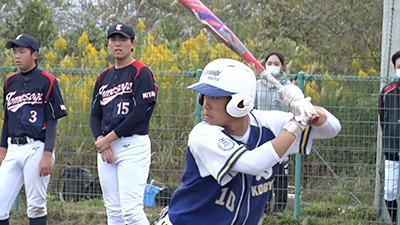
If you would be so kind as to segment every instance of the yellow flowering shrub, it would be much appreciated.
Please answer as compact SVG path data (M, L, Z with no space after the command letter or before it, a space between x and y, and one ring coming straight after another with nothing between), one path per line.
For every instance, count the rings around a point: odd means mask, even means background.
M221 43L217 43L214 47L210 49L211 53L210 60L213 60L219 58L230 58L234 59L239 60L242 58L240 57L226 46L226 45Z
M57 52L60 52L66 49L67 48L67 44L66 40L62 37L61 37L55 42L54 46L54 50Z
M378 72L373 68L370 68L369 72L368 73L369 75L374 76L378 76Z
M319 81L313 80L312 79L311 83L307 82L304 88L304 92L305 96L310 96L312 100L313 104L319 105L320 102L335 102L339 101L338 97L341 93L342 89L340 82L335 80L331 74L325 73Z
M98 51L89 43L85 48L83 56L84 56L84 64L84 68L98 68L100 67L100 63Z
M74 53L72 53L72 55L70 57L66 56L64 58L59 64L60 67L65 68L76 68L77 66L77 61Z
M53 51L49 51L49 52L45 54L45 67L50 68L48 67L53 67L55 64L55 55Z
M110 66L108 65L107 64L107 52L103 47L99 52L99 58L100 68L105 68Z
M195 70L199 68L203 68L210 60L210 48L207 40L206 37L202 31L196 38L191 38L183 43L182 46L183 46L181 50L180 51L180 58L182 70Z
M141 20L140 20L136 27L138 32L144 30L145 30L146 27L143 21Z
M368 76L368 74L360 68L359 67L358 75L361 76L365 76L363 77Z
M196 52L196 45L195 40L194 38L190 38L190 39L183 43L183 47L180 52L181 54L181 60L182 68L186 70L194 70L196 69L196 65L199 65L199 55L197 50Z
M140 61L141 61L148 66L153 70L173 70L177 71L179 70L176 64L178 58L176 54L172 53L169 49L161 45L156 46L151 42L155 39L151 36L148 36L147 41L147 46L142 51L140 55L141 55Z
M356 71L360 69L361 67L358 61L354 58L352 62L352 70Z
M86 48L86 47L89 43L89 38L87 34L86 33L85 31L81 36L79 40L78 41L77 45L80 50L82 50Z

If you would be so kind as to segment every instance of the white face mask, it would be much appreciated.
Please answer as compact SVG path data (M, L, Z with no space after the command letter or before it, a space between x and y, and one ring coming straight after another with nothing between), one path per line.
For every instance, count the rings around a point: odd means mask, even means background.
M400 69L396 69L396 76L399 77L400 77Z
M266 70L272 74L272 75L276 75L280 73L280 71L281 67L275 66L266 66Z

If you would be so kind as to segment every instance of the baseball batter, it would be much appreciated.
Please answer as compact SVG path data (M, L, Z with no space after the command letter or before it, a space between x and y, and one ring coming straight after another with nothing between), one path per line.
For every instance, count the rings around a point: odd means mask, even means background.
M121 23L117 23L108 29L108 47L115 60L115 65L105 70L99 75L93 91L93 101L90 122L91 128L96 141L95 145L98 152L98 171L108 218L108 225L134 224L139 225L148 225L149 223L143 208L143 199L150 166L150 139L148 135L149 127L149 122L156 104L157 86L152 73L147 66L132 57L131 52L136 46L135 34L131 26Z
M323 108L314 106L302 96L297 86L292 85L280 92L281 100L290 107L294 114L280 111L264 111L252 110L255 95L256 85L255 75L249 67L238 61L229 59L218 59L209 63L204 69L199 82L187 87L199 93L198 102L203 107L205 120L196 125L189 135L186 159L186 165L182 179L182 187L176 190L172 196L167 215L158 221L158 225L216 224L223 225L238 224L256 225L261 217L264 207L272 188L276 171L280 163L287 155L296 153L309 154L313 139L332 138L339 132L341 127L339 122L333 115ZM320 118L316 126L306 126L314 113L319 113Z
M27 200L27 213L30 225L42 225L47 224L46 194L53 165L55 160L53 151L55 144L57 123L57 119L67 115L66 107L63 102L57 79L49 73L38 68L37 63L37 58L39 50L39 42L32 36L25 34L21 34L15 40L7 42L6 48L13 50L13 61L20 71L8 77L5 81L3 91L4 119L1 137L0 158L0 225L8 225L11 207L24 183Z

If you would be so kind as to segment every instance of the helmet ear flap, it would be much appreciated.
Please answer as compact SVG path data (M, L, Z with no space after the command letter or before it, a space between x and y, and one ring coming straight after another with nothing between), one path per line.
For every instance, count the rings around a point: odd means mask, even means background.
M253 103L253 98L249 96L245 96L243 99L243 107L246 108L251 107L250 111L252 109L254 104Z
M227 113L233 117L242 117L248 114L254 107L254 99L250 96L246 95L234 94L231 99L226 106L226 109Z
M204 103L204 95L200 93L199 93L197 97L197 103L202 107Z

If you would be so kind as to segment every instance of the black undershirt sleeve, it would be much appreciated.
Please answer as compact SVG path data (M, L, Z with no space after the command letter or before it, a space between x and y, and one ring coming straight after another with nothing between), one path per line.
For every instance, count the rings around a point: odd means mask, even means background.
M98 117L93 115L93 112L92 115L90 117L90 126L93 134L95 138L96 141L97 137L101 136L102 135L101 126L101 118Z
M0 146L3 147L7 148L8 146L7 140L9 136L8 129L8 117L6 111L5 113L5 117L3 123L1 138Z
M57 124L57 120L48 120L47 123L45 135L45 151L53 152L55 146L56 134Z
M119 138L128 135L132 129L132 127L136 127L137 126L145 120L147 113L147 111L151 105L152 104L142 104L140 105L134 106L133 112L128 115L114 130L114 131Z
M93 99L91 112L90 117L90 124L91 130L94 136L95 140L100 136L103 135L102 132L101 128L102 118L102 108L99 102L101 100L97 99L100 98L99 89L99 84L100 83L96 82L92 97Z

